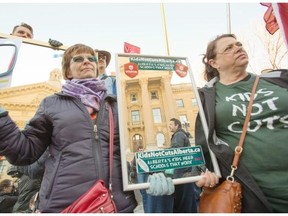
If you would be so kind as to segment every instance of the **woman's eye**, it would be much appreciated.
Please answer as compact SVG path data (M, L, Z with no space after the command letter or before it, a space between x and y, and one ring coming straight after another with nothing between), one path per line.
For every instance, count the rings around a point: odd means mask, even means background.
M230 51L232 48L232 46L230 46L228 47L223 51Z
M96 57L92 56L87 58L89 59L88 60L91 62L97 62L97 61Z
M237 44L236 42L236 46L241 47L243 46L242 43L238 42Z
M84 60L84 58L80 56L78 57L74 57L73 60L75 62L83 62Z

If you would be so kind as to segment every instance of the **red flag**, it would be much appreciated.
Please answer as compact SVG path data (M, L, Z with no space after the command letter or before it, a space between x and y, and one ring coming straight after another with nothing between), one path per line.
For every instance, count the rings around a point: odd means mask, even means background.
M268 7L268 8L264 15L264 20L266 23L266 28L269 33L273 35L279 28L276 18L273 12L273 8L271 3L259 3L262 5Z
M284 38L286 41L287 49L288 47L288 3L272 3L273 8L277 21L277 22L282 33Z
M124 53L135 53L140 54L140 47L138 47L134 45L130 44L126 42L124 42Z
M271 34L274 34L280 27L280 29L283 34L283 36L286 41L287 49L288 47L288 3L259 3L262 5L268 7L268 8L264 15L264 19L266 23L266 27L267 31Z

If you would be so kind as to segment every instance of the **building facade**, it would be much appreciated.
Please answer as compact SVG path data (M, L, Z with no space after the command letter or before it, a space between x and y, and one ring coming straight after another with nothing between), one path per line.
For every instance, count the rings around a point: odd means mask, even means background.
M126 74L124 65L130 60L123 58L118 61L120 61L120 80L117 91L118 95L119 110L120 126L120 130L123 134L126 151L127 161L132 161L135 152L140 148L146 151L166 148L170 147L171 134L169 130L169 122L171 118L176 118L183 122L183 128L192 135L190 142L194 143L194 128L196 116L198 112L198 108L191 82L185 83L171 84L173 73L172 71L151 70L147 71L141 70L134 78Z
M19 86L8 88L0 89L0 103L9 113L11 117L19 127L22 130L26 124L34 115L42 99L49 95L53 94L60 91L61 85L61 81L62 77L60 69L55 69L50 73L50 77L48 82L38 83L27 85ZM7 175L7 170L10 165L5 158L0 156L0 179L11 178L11 177Z

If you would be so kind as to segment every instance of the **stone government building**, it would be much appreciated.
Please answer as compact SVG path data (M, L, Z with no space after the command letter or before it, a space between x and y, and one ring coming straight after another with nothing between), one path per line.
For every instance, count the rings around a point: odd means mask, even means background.
M122 102L120 105L122 111L121 115L123 120L122 124L124 128L124 135L125 139L127 160L131 161L136 151L141 147L145 150L153 150L166 148L170 147L171 134L168 126L171 118L177 118L182 122L187 124L182 127L189 131L193 138L194 136L194 127L198 108L193 89L191 83L187 83L171 84L173 73L172 71L148 70L139 70L138 75L132 78L126 74L124 65L130 62L129 57L119 57L121 78L120 89L119 89L122 95L118 100L118 104ZM194 140L191 140L193 145Z
M134 152L141 146L146 150L160 149L169 147L170 143L171 134L168 127L170 118L176 117L187 124L183 124L183 128L189 131L193 139L194 135L194 127L196 116L198 112L198 108L194 93L192 88L191 83L171 84L171 77L172 72L166 71L155 73L146 73L134 79L121 79L120 87L122 94L122 112L119 113L123 119L122 125L124 128L126 149L127 155L127 160L132 160ZM50 79L46 82L0 89L0 104L8 110L11 117L22 130L25 125L34 115L42 99L49 95L59 92L61 88L62 75L60 69L54 69L50 74ZM7 170L10 165L4 157L0 157L0 179L10 177L6 175Z
M42 99L49 95L53 94L60 91L61 85L61 81L62 77L60 69L55 69L50 73L50 77L48 82L34 83L34 84L12 87L8 88L0 89L0 104L8 110L11 117L22 130L26 124L34 115ZM10 165L5 158L0 156L0 179L5 178L11 178L6 173Z

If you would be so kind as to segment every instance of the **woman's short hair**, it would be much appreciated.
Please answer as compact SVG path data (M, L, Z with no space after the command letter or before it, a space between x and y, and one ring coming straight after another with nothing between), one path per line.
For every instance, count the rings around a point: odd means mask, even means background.
M71 79L67 77L68 74L70 69L70 65L71 59L72 59L74 55L85 52L89 53L93 56L96 56L94 49L86 45L82 44L76 44L72 46L71 46L64 52L62 60L62 71L63 79L66 80Z

